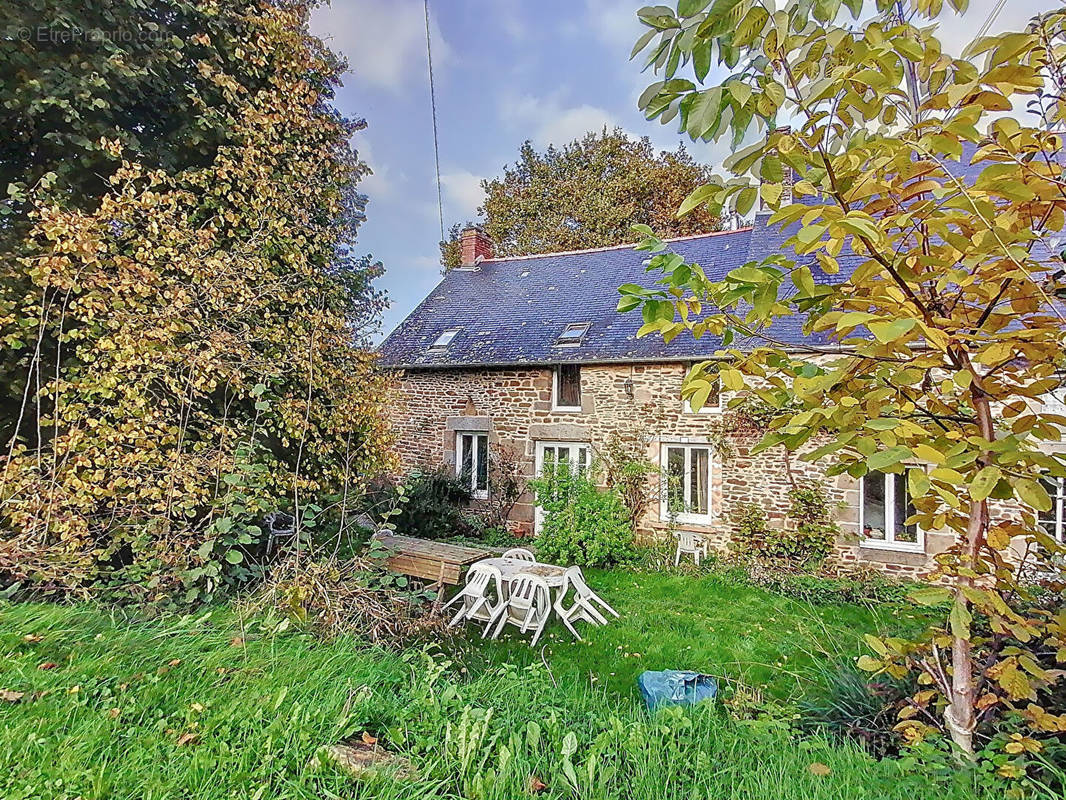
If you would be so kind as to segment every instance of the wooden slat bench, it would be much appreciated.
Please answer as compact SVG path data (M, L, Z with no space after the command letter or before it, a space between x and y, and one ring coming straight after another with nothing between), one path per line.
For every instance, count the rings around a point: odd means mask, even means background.
M455 585L459 583L463 567L492 555L490 551L479 548L433 541L395 534L382 534L375 538L394 554L385 561L388 568L395 572L444 584Z

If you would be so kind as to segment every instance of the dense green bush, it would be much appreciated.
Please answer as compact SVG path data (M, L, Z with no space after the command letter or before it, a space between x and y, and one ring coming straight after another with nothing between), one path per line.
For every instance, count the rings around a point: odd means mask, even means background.
M731 515L736 529L732 544L733 551L741 556L789 563L797 567L823 560L831 551L840 528L832 521L830 506L821 481L795 485L789 492L790 506L788 517L790 524L783 526L771 526L762 507L754 503L741 504Z
M633 532L628 511L616 489L599 489L587 475L573 474L565 467L554 472L548 471L530 484L543 511L543 521L536 542L538 557L543 560L570 565L605 566L630 562L634 557Z
M442 468L437 470L411 473L402 487L391 483L380 484L367 493L370 512L380 519L388 519L398 533L426 539L442 539L456 537L473 537L480 532L481 527L469 508L471 493L468 487L454 475Z

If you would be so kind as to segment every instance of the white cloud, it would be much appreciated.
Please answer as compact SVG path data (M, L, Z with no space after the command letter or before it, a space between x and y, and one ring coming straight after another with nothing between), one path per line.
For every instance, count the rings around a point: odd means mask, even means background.
M447 172L441 174L441 182L447 205L445 215L446 219L472 220L477 215L477 209L482 203L484 199L484 193L481 186L482 177L466 170L459 169Z
M361 137L354 142L359 158L369 166L372 172L363 178L359 186L360 191L364 192L372 199L388 198L394 195L400 183L405 179L405 175L395 173L392 168L376 156L369 140Z
M598 132L605 126L612 128L619 124L617 117L605 109L587 104L567 106L556 96L538 97L527 95L505 96L500 103L500 115L506 125L523 133L523 138L529 138L539 147L545 147L550 144L560 146L591 132Z
M588 22L588 27L600 41L607 45L610 49L628 56L635 42L646 29L636 16L637 5L627 0L586 0L586 11Z
M371 87L396 91L409 90L412 80L426 80L425 17L422 3L411 0L342 0L332 5L320 6L312 15L311 30L346 57L355 81ZM434 70L452 60L452 52L430 12Z

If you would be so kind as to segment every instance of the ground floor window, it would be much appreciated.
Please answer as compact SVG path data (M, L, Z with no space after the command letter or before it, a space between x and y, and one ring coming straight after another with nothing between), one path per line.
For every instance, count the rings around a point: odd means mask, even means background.
M1066 507L1066 485L1063 478L1042 478L1041 482L1052 501L1051 510L1038 512L1037 520L1039 525L1051 536L1060 541L1066 541L1064 534Z
M664 485L661 494L661 518L665 520L674 519L678 521L699 524L710 524L712 515L710 490L711 468L711 449L708 445L663 444L661 454L661 463L664 467Z
M463 484L469 488L473 497L485 500L488 496L488 435L484 433L457 432L456 437L456 472Z
M573 474L587 474L590 464L590 447L589 443L571 442L537 442L536 447L536 475L541 476L547 472L559 469L567 469ZM535 510L535 522L536 530L540 531L543 515L541 507L537 506Z
M916 551L924 551L924 535L916 524L906 524L905 520L915 513L906 485L906 475L872 471L860 480L860 528L863 538L863 546Z

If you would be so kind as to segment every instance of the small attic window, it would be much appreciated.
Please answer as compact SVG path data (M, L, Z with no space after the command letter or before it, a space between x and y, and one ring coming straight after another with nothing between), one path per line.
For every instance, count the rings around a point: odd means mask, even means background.
M576 346L580 345L590 327L591 323L574 323L566 326L554 344L557 346Z
M461 328L453 328L443 331L430 347L429 351L440 351L445 350L458 333L460 332Z

